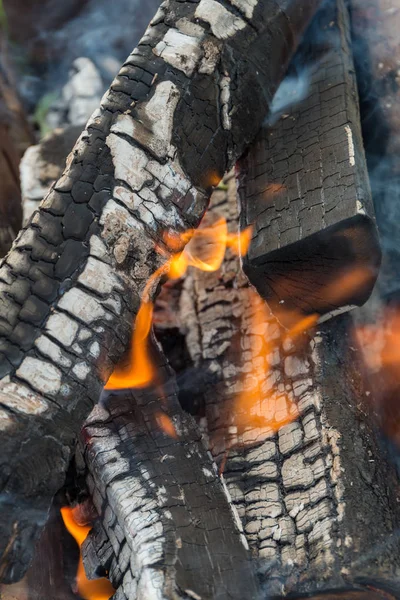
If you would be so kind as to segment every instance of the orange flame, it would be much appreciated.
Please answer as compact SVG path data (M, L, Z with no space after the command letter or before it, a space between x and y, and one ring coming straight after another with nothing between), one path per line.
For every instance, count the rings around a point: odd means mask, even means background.
M185 274L189 266L208 272L216 271L221 267L227 248L231 248L232 252L246 254L251 240L251 227L240 233L229 233L226 220L220 217L212 226L204 227L194 230L189 230L180 235L165 232L162 238L165 245L175 252L187 243L183 251L175 254L149 278L142 296L142 302L136 320L132 336L131 347L128 364L117 366L105 385L105 389L120 389L144 387L155 381L156 371L150 355L149 336L151 329L154 305L150 300L150 288L164 275L171 279L180 278Z
M327 286L323 296L327 300L332 301L332 303L339 304L344 301L358 290L366 285L371 279L372 274L371 269L364 267L358 267L341 274L331 285Z
M85 571L83 563L82 556L80 556L76 578L78 593L85 600L110 600L115 591L108 579L104 578L93 580L88 580ZM61 514L66 528L76 541L80 549L91 528L90 526L82 526L77 524L74 518L74 509L64 506L61 510Z
M137 388L148 385L155 378L155 370L150 355L149 350L148 337L150 332L153 314L153 303L148 301L142 303L138 312L132 337L130 354L128 366L117 366L114 370L107 383L104 389L114 389Z
M296 340L300 335L313 328L317 323L319 318L319 314L313 314L303 317L298 316L291 321L294 323L287 333L284 339Z
M267 394L262 390L271 367L270 360L275 345L266 336L266 324L270 319L270 313L267 305L254 290L249 289L250 303L254 311L244 340L249 340L249 348L246 359L246 365L250 365L249 371L244 373L240 380L242 390L235 398L233 409L234 419L242 430L257 428L261 435L271 435L298 416L297 408L293 401L286 395L272 388ZM313 318L306 318L293 329L292 334L299 335L316 322ZM283 409L276 410L276 400L282 400L285 405Z
M165 413L159 412L156 416L156 420L160 428L165 434L174 439L178 439L178 435L175 427L172 421Z

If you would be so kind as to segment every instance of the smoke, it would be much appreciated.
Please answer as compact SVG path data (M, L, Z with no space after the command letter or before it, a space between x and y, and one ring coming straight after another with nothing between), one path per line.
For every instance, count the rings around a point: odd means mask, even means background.
M379 284L379 289L384 298L400 294L400 272L398 267L400 260L400 85L400 74L398 68L398 33L400 26L400 10L398 5L384 11L384 3L367 2L358 0L352 0L352 47L359 91L361 119L365 149L376 216L384 257Z
M90 0L77 17L69 22L60 30L53 33L53 44L56 50L61 47L66 55L66 59L70 62L76 58L83 56L90 58L95 64L109 75L114 76L108 72L106 61L111 57L121 62L137 44L146 27L160 4L160 0L110 0ZM54 0L53 5L57 6L60 1Z
M34 60L33 71L28 75L22 74L19 82L20 92L29 105L35 105L40 97L60 89L68 79L68 73L74 61L79 57L90 58L102 75L105 91L113 79L121 64L139 41L149 22L159 6L161 0L90 0L84 3L76 16L68 20L63 19L63 3L58 0L49 0L43 10L47 11L46 18L38 19L37 32L25 49L28 53L34 45L41 48L41 60L37 65ZM57 20L62 22L61 27L57 27Z
M270 109L270 113L265 124L272 126L283 116L285 112L293 108L298 104L307 98L309 92L311 79L310 67L306 66L297 73L292 75L290 74L285 78L279 87L273 99Z
M327 30L324 20L327 7L334 6L334 0L323 0L320 8L307 29L300 45L290 64L286 75L276 92L271 105L269 114L264 125L272 128L285 113L291 113L304 101L310 96L313 79L324 61L329 60L329 55L338 47L340 40L335 27Z

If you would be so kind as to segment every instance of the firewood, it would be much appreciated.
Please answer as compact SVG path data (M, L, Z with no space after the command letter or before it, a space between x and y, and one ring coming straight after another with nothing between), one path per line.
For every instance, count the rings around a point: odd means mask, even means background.
M87 572L93 576L107 572L115 589L118 600L177 598L256 598L258 593L255 572L249 560L248 547L229 493L221 484L216 467L203 444L195 421L182 410L177 399L173 373L160 354L157 360L159 385L148 389L109 393L93 411L85 424L80 440L80 447L85 466L87 486L100 518L84 543L83 554Z
M205 274L194 270L185 280L181 316L195 367L212 371L219 382L204 391L204 416L212 453L224 474L226 484L243 523L246 537L253 554L260 562L261 578L268 591L275 595L301 592L311 595L318 590L332 589L338 597L361 579L380 578L388 583L397 576L399 563L399 540L396 533L400 517L396 494L398 488L396 472L380 442L373 411L374 399L364 373L363 358L355 346L350 314L345 314L318 325L306 332L291 334L255 295L240 269L239 260L228 256L219 272ZM354 70L349 68L349 24L346 6L341 1L325 4L314 25L318 28L303 42L301 53L314 42L326 38L323 24L328 24L334 41L314 77L334 94L337 113L343 108L353 115L351 123L359 139L360 126L356 95L345 93L349 86L354 90ZM283 181L289 177L287 151L294 147L300 156L306 155L312 134L310 123L292 134L298 120L304 122L311 106L321 101L310 98L285 110L286 116L257 138L249 153L261 170L256 182L260 190L268 188L270 174L265 164L280 165ZM211 209L223 214L234 226L236 205L235 184L230 178L227 192L216 191ZM354 175L347 182L348 197L357 197L359 181L367 178L364 154L360 151L354 158ZM246 410L239 411L238 398L246 389L255 393ZM267 230L257 232L254 239L261 244L274 243ZM328 152L321 160L320 168L323 173L335 167ZM341 290L343 282L340 271L331 265L330 275ZM241 196L245 217L256 203ZM329 176L322 180L322 194L331 194ZM311 124L316 131L325 119L323 111ZM370 192L366 182L363 191L366 205L371 206ZM247 172L240 176L241 163L238 170L243 193ZM281 132L274 146L268 134ZM291 421L281 427L275 426L279 418ZM288 189L288 194L297 190L296 179ZM256 328L253 324L256 314L262 314ZM315 138L315 151L320 152L320 141ZM278 318L285 320L284 304ZM378 597L385 584L376 585ZM372 208L368 219L373 220Z
M22 577L31 559L34 544L45 521L52 496L63 483L77 433L129 341L131 326L147 279L166 260L172 249L165 245L161 255L154 248L161 245L164 231L177 234L197 225L207 205L210 192L256 134L267 111L268 104L303 31L319 1L313 0L307 3L263 0L256 2L202 0L198 3L174 1L163 3L137 47L128 58L69 157L64 175L55 185L16 240L0 269L0 292L1 378L0 385L2 445L0 475L1 507L0 518L0 579L8 583Z
M400 7L389 0L351 0L350 4L352 20L352 45L359 88L364 143L369 169L376 215L383 251L382 271L379 280L380 290L385 296L398 291L399 287L398 266L399 257L400 219L400 169L398 157L400 152L399 57L398 34L400 23Z
M303 44L281 93L290 91L302 85L306 87L306 95L293 110L286 111L272 127L263 127L255 143L240 163L240 188L243 227L254 223L253 238L244 268L252 283L268 302L273 312L290 324L290 314L327 316L366 302L374 286L379 270L381 254L375 223L361 132L354 66L349 42L350 32L348 15L339 2L337 9L332 1L331 7L316 18L308 34L310 43ZM333 288L337 278L350 278L354 272L355 283L338 293Z

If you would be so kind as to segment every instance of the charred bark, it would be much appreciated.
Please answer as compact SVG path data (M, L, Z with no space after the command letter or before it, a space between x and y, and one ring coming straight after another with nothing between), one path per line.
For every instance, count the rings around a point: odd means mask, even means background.
M86 540L83 551L86 568L91 576L107 572L116 591L115 600L126 600L168 598L257 598L258 594L255 573L249 561L248 546L227 490L221 484L216 467L203 444L194 420L182 410L177 399L173 373L160 356L158 362L158 372L163 381L159 387L105 395L101 405L95 408L85 425L81 439L81 450L85 466L84 475L90 496L100 517Z
M163 4L139 44L127 60L68 158L66 170L15 242L0 271L1 340L0 425L2 431L0 541L0 579L9 582L21 577L30 561L33 545L46 519L52 495L61 486L79 428L95 402L114 365L128 343L131 326L146 281L155 269L165 263L171 249L164 243L163 256L157 254L155 244L161 245L165 229L175 235L198 223L206 207L211 189L252 140L265 116L270 99L303 30L318 3L270 2L266 0L255 2L203 0L198 3L173 1Z
M350 38L349 16L340 4L328 1L315 19L307 35L308 43L304 43L291 65L287 79L274 100L275 112L271 117L277 121L271 128L265 128L240 164L239 192L241 196L243 224L254 223L252 244L244 265L245 272L275 313L287 320L290 313L306 316L311 314L328 315L346 307L364 304L370 295L378 275L381 253L377 235L367 173L364 162L364 151ZM333 288L337 279L349 277L353 273L360 273L359 282L338 294ZM307 99L301 99L298 109L285 111L285 103L292 94L294 104L299 87Z
M346 314L319 326L315 332L292 339L271 313L257 329L251 326L252 316L263 304L256 303L236 260L230 257L217 274L192 273L186 281L182 314L190 315L187 325L188 346L195 364L214 374L220 384L205 389L205 420L212 453L221 466L230 494L242 520L246 536L253 553L258 559L267 590L278 593L335 589L326 597L368 597L375 589L378 598L386 595L385 588L397 598L399 585L392 585L399 573L397 529L400 517L396 496L398 485L395 471L381 445L374 421L369 386L363 379L363 359L352 343L352 320ZM256 188L260 197L271 183L271 173L279 167L274 183L287 185L286 204L292 195L297 200L297 178L290 179L289 154L298 165L298 177L307 180L309 163L299 161L309 154L311 145L318 157L315 168L318 173L318 199L329 198L338 188L342 198L363 198L373 220L365 159L362 149L357 99L349 54L349 22L344 2L327 3L317 23L328 25L335 42L311 73L310 95L296 106L285 110L285 117L261 133L249 154L257 168L256 182L251 180L251 169L239 174L242 189ZM257 403L249 415L237 413L237 397L243 390L243 379L255 363L262 364L266 374ZM231 181L228 192L228 206L221 191L214 199L214 209L232 215L236 192ZM316 194L314 186L303 185L302 196L306 212ZM255 221L255 241L262 245L270 241L260 232L263 226ZM339 141L336 147L330 140L330 152L321 152L321 141L330 135ZM337 115L337 130L329 131L325 117L333 112ZM291 416L293 420L274 434L275 423ZM346 127L351 127L355 142L353 150L347 140ZM358 580L369 583L368 591L356 591ZM265 339L269 340L268 353L262 351ZM243 220L247 226L249 210L248 204ZM257 194L250 205L257 211ZM258 249L256 244L250 252L250 261Z

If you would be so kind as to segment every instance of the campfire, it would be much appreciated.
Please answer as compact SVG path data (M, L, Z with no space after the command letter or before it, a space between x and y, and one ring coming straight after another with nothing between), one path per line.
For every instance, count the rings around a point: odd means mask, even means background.
M0 421L2 455L0 473L0 599L5 600L206 600L282 598L385 600L400 597L399 495L398 491L400 320L398 306L397 237L397 45L400 6L381 0L287 2L264 0L209 0L116 4L126 19L122 31L159 9L103 96L106 79L114 76L128 41L113 31L107 3L69 0L59 13L45 0L38 2L48 12L47 25L36 6L4 0L4 53L9 45L9 74L15 69L15 51L6 36L22 45L31 73L45 73L56 92L33 98L25 72L18 81L0 71L0 97L12 116L4 128L0 232ZM86 48L79 34L83 29L98 46L88 54L72 55L62 85L59 76L69 55L71 31L76 31L76 49ZM44 28L39 40L29 24L32 19ZM17 3L32 16L18 22ZM96 27L106 22L110 46ZM47 58L54 54L58 75Z

